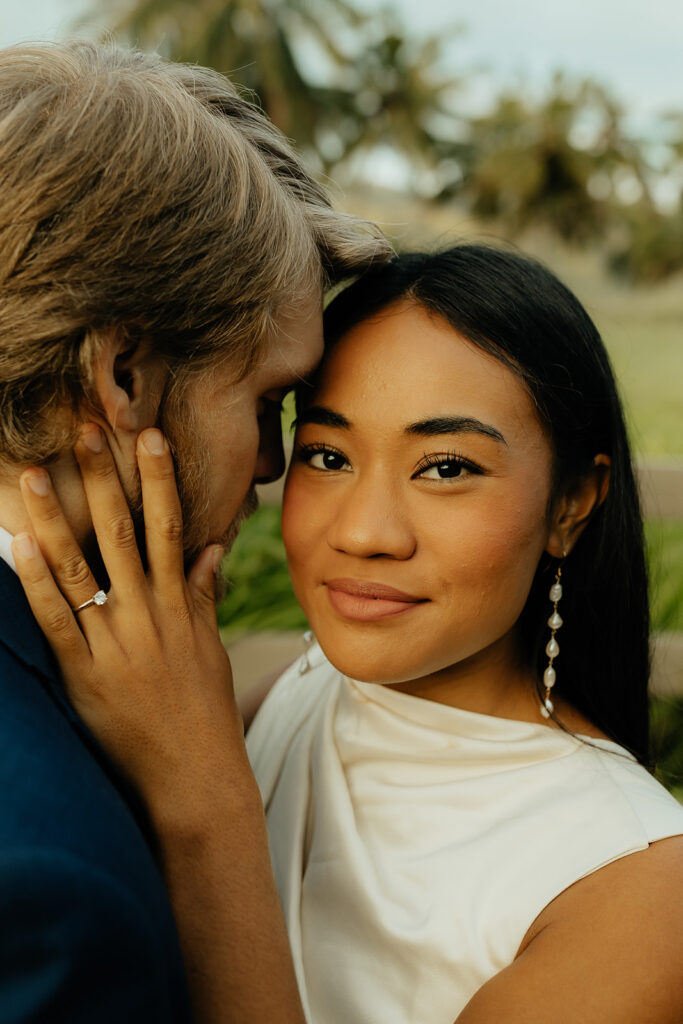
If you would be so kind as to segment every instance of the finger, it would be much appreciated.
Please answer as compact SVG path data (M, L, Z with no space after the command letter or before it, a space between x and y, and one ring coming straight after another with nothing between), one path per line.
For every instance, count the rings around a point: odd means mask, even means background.
M74 608L93 597L99 587L65 517L60 503L47 472L39 468L31 468L20 476L20 486L23 499L36 538L40 547L41 563L49 567L56 585L67 600L70 607Z
M83 483L101 555L112 585L118 596L126 600L139 599L144 582L144 572L139 551L135 528L126 497L123 491L113 457L103 433L95 423L88 423L83 425L74 451L80 468Z
M141 480L147 556L152 586L157 593L173 595L185 592L182 512L176 484L175 472L169 445L160 430L153 428L142 431L138 439L137 454Z
M89 658L89 650L87 642L66 599L59 589L35 539L29 533L21 533L13 538L12 549L17 571L33 613L40 628L47 638L59 661L75 667L77 663Z
M202 552L194 564L188 577L188 588L193 606L202 619L212 625L217 627L216 612L216 579L224 554L224 548L219 545L213 545Z

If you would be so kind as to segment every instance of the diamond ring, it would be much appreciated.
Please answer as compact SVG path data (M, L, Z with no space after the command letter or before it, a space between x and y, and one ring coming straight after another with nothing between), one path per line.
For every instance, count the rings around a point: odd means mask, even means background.
M107 602L109 596L102 590L98 590L93 597L74 609L73 608L74 613L79 613L84 609L92 605L101 606Z

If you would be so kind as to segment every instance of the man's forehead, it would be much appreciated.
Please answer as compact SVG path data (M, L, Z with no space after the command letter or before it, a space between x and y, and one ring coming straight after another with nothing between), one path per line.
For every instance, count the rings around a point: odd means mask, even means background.
M261 368L267 374L282 377L282 384L290 384L310 375L321 360L323 351L322 302L321 296L313 294L304 301L299 309L282 315L277 321L261 360Z

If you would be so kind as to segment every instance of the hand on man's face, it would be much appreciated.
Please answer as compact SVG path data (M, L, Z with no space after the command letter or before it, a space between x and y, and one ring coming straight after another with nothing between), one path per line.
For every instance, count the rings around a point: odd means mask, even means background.
M160 423L174 450L184 521L186 561L191 562L209 542L218 542L229 548L236 536L241 522L256 509L255 484L269 482L281 476L285 468L280 417L281 402L286 393L314 370L322 355L323 347L320 295L313 295L296 316L283 317L260 362L248 376L236 383L229 366L219 367L193 381L172 410L168 410Z

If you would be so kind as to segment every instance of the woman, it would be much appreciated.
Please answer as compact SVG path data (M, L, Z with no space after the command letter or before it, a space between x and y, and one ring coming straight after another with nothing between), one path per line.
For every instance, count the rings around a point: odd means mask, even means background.
M403 256L359 281L327 310L328 353L312 387L301 388L295 445L283 509L283 531L295 590L320 644L278 681L254 720L246 743L266 807L273 862L306 1018L318 1022L640 1021L674 1024L683 1018L682 810L637 762L647 763L647 594L640 516L621 410L603 344L577 300L545 270L520 256L463 245L442 254ZM179 579L177 550L150 537L151 582L125 557L104 552L115 596L126 592L152 623L143 646L124 607L83 619L84 640L38 559L17 565L40 624L63 622L53 641L78 710L139 785L155 820L201 1019L228 1020L222 944L242 926L238 877L267 891L260 827L210 622L208 554L194 569L187 586ZM245 793L245 842L258 862L227 865L241 846L229 834L240 793ZM47 550L55 510L27 493L27 507ZM91 458L79 452L96 525L104 493ZM278 1020L296 1019L297 1008L287 989ZM256 931L278 922L268 897ZM152 494L154 473L141 461L142 485Z

